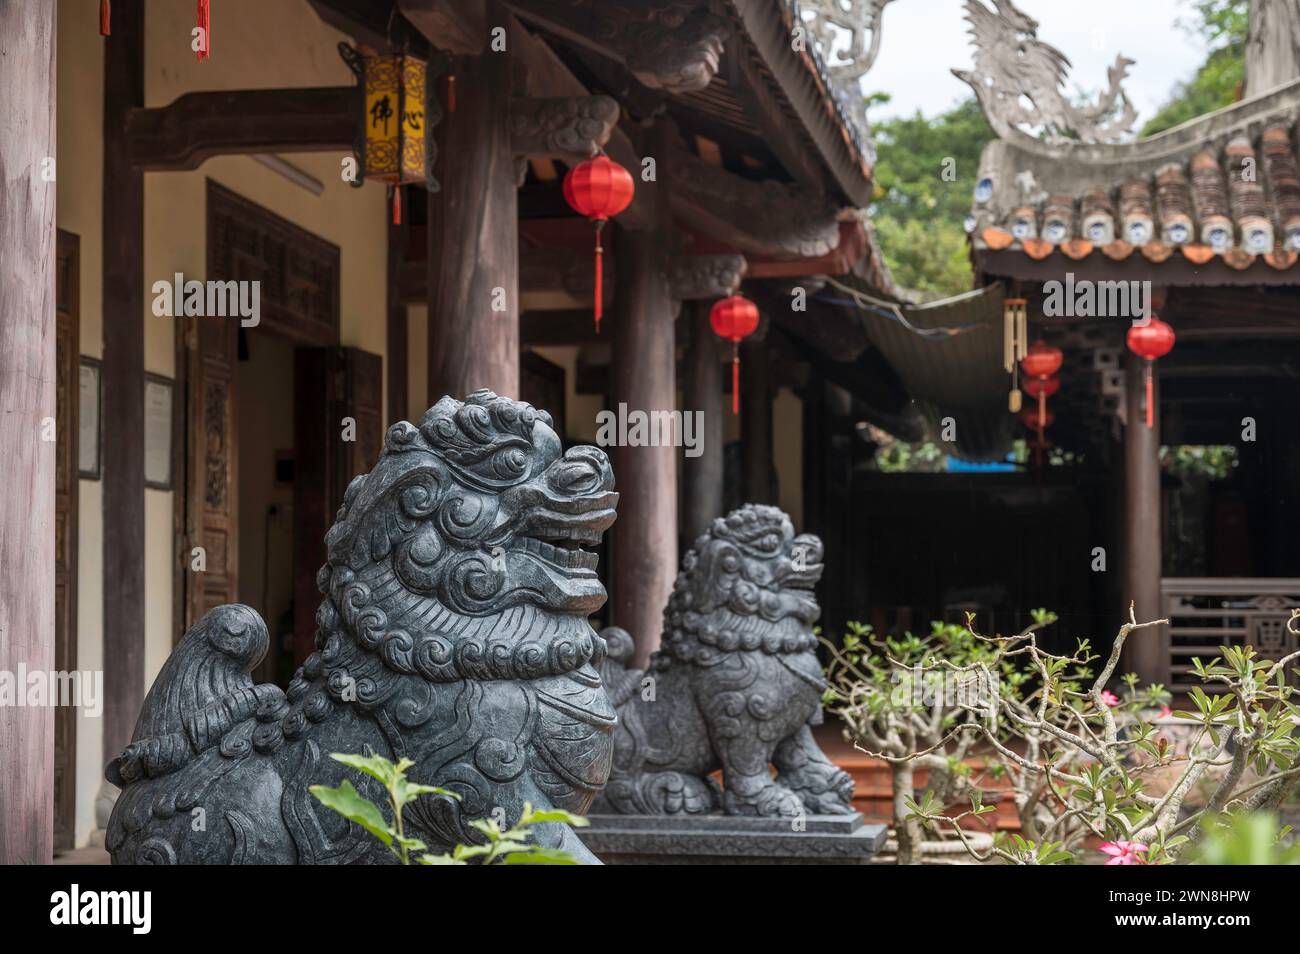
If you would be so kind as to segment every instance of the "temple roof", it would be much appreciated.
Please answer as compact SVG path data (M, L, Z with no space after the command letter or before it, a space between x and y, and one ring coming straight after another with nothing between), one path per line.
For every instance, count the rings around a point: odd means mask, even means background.
M1013 128L984 148L967 225L978 268L985 273L1025 278L1042 277L1040 264L1058 271L1067 264L1076 271L1099 265L1112 274L1126 262L1136 269L1157 265L1166 284L1295 283L1300 270L1293 270L1300 250L1300 162L1297 158L1300 81L1295 81L1145 139L1126 143L1045 142Z

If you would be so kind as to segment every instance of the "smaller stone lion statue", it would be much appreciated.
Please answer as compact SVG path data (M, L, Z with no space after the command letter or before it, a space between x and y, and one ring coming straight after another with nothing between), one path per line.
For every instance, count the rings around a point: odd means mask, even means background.
M828 759L813 738L811 727L822 721L821 697L825 687L812 627L820 612L812 590L821 575L823 547L817 536L795 534L789 517L777 507L749 504L716 521L687 554L664 613L663 643L646 670L627 668L633 641L625 631L612 627L602 631L609 648L601 674L619 715L611 776L593 811L625 814L725 813L762 816L850 813L852 778ZM709 776L721 769L722 786Z

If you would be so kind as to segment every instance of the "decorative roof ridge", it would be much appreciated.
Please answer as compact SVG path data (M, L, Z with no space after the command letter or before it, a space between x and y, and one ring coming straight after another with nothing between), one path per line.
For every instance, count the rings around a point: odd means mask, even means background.
M1300 111L1300 79L1296 79L1142 139L1122 143L1044 142L1015 129L993 141L990 146L1001 143L1020 151L1052 159L1104 167L1111 164L1174 162L1185 161L1191 156L1256 125L1261 128L1275 124L1291 125Z

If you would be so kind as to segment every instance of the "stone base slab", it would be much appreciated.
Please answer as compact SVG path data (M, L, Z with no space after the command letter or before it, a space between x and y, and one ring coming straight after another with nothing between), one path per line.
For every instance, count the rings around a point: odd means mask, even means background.
M845 815L813 815L799 819L786 817L768 818L714 814L669 816L589 815L590 827L576 829L586 846L607 864L867 864L885 844L887 829L884 825L864 823L861 813Z

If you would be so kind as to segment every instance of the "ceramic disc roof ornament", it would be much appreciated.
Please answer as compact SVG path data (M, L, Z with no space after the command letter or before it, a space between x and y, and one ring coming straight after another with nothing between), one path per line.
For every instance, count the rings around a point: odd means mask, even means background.
M1014 128L1032 135L1042 134L1050 140L1075 140L1098 143L1115 142L1132 133L1137 114L1121 85L1133 61L1119 54L1108 72L1108 87L1091 105L1076 106L1064 90L1071 63L1061 51L1037 38L1037 21L1022 12L1009 0L993 0L996 13L979 0L967 0L965 7L975 50L974 70L953 70L954 75L971 85L992 128L1003 138Z

